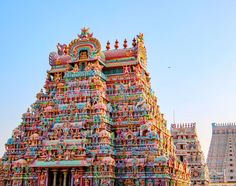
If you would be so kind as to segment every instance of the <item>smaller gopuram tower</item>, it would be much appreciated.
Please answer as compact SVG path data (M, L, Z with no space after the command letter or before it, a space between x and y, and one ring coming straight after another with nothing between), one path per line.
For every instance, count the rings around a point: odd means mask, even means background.
M198 138L196 130L196 123L190 123L186 124L172 124L171 127L171 132L174 142L176 149L176 154L181 161L187 163L191 171L191 185L205 185L203 186L209 185L209 177L207 165L206 166L204 155L201 149L201 146L199 141Z
M236 124L234 123L226 123L220 124L212 123L212 136L209 150L208 155L207 162L209 169L211 182L216 184L217 183L236 183L236 129Z

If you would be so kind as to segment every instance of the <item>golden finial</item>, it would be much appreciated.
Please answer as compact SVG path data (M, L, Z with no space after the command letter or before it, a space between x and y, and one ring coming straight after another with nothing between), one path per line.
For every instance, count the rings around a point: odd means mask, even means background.
M89 29L90 31L89 27L83 27L81 30L81 34L84 33L89 33Z
M90 38L93 36L93 33L90 33L90 29L87 27L83 27L81 30L81 34L77 36L81 39Z
M106 49L109 50L110 48L110 43L111 42L107 41Z
M123 46L125 47L123 48L127 48L128 44L127 46L127 40L125 38L124 42Z
M133 38L132 46L135 47L137 43L136 44L136 40L137 39Z
M116 39L114 47L116 48L114 49L118 49L119 47L119 41Z

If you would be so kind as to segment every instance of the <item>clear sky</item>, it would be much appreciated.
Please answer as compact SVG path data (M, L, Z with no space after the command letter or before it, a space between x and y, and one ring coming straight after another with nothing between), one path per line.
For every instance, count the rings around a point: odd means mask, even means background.
M12 130L21 122L21 116L35 100L35 95L43 87L46 75L46 70L49 70L48 57L49 52L56 50L56 43L68 43L76 37L82 27L88 26L94 34L101 42L104 50L107 39L113 44L116 38L122 42L125 37L131 43L132 38L140 32L143 32L148 55L148 68L152 78L152 86L158 98L158 103L168 122L168 127L173 121L173 109L175 113L175 122L197 122L199 136L206 158L211 136L211 122L236 122L236 51L236 0L187 0L173 1L146 0L92 1L65 0L11 1L0 1L0 39L1 45L0 54L1 60L0 77L0 155L4 150L4 144L11 135Z

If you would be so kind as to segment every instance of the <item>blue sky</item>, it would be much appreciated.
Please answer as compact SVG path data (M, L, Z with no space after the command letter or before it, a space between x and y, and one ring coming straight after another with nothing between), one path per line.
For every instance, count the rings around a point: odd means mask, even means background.
M80 1L73 0L67 1L53 0L25 1L0 1L0 21L1 25L0 34L1 47L0 54L1 58L0 79L1 86L0 97L0 115L1 119L0 140L0 155L4 150L4 144L10 136L12 131L21 121L21 116L35 100L36 93L43 87L47 70L49 69L48 58L48 53L56 49L56 43L68 43L76 37L82 27L88 26L94 34L101 42L104 50L107 39L113 44L117 38L122 43L125 37L131 45L132 38L140 32L144 33L146 46L148 54L148 68L152 78L151 80L153 89L156 93L161 110L165 115L169 125L173 122L173 109L175 113L176 122L197 122L199 137L206 157L211 136L211 122L231 122L236 121L235 107L236 103L235 97L236 93L236 33L236 1L202 0L196 1L192 0L170 1L149 0L143 1L139 0L99 1Z

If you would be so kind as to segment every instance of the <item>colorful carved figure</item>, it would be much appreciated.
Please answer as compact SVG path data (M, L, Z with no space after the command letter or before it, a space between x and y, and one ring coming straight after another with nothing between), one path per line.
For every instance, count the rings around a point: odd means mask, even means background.
M88 28L83 28L81 34L68 45L57 44L57 52L50 53L49 60L51 68L47 73L47 77L44 87L37 95L37 100L32 104L30 109L22 116L22 121L6 144L6 152L0 161L0 185L18 185L79 186L112 186L116 185L127 186L135 185L166 186L176 185L187 186L190 182L190 172L185 162L180 162L175 154L171 135L166 126L166 121L160 112L156 96L152 93L149 74L146 65L146 51L142 34L135 38L131 47L128 47L127 40L123 43L124 48L119 49L118 40L115 45L115 49L110 49L110 43L106 51L102 51L100 43L90 32Z

